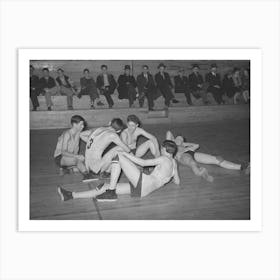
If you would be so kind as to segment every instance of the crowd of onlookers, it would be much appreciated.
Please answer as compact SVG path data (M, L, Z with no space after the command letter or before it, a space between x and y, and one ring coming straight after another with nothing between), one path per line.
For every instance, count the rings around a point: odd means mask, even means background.
M48 110L52 110L53 105L51 97L55 95L65 95L67 98L67 105L69 110L73 110L73 96L80 98L84 95L89 95L91 102L90 106L94 109L95 105L100 106L106 105L100 99L100 95L104 95L110 109L115 105L111 95L117 90L119 99L127 99L130 107L134 107L134 103L138 98L139 106L143 107L145 99L147 99L148 109L152 111L154 107L154 103L157 98L162 95L164 99L165 106L169 107L171 103L176 103L180 102L176 98L176 93L183 93L186 98L186 103L193 106L191 96L196 99L202 99L204 105L209 104L208 94L212 95L217 104L224 104L225 96L232 99L235 105L242 99L247 104L250 100L250 74L249 69L243 69L235 68L231 71L226 73L223 77L217 72L218 67L215 63L210 65L209 72L203 77L200 73L200 68L198 64L192 64L192 73L187 76L184 69L180 68L177 74L172 82L170 75L166 71L166 67L162 62L158 66L158 72L153 76L149 71L148 65L142 65L142 72L136 78L132 75L130 65L124 66L124 73L120 75L116 81L113 75L109 73L107 65L102 65L100 74L94 79L90 74L89 69L84 69L79 85L76 85L70 77L65 74L63 69L58 69L56 78L51 77L48 68L43 68L41 78L34 74L34 67L30 64L30 96L34 112L39 107L38 96L44 94Z

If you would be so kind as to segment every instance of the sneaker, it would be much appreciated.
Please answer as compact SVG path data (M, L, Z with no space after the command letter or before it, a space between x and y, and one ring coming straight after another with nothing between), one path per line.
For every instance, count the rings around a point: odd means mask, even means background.
M95 109L95 108L93 104L91 104L91 109Z
M112 175L108 172L105 171L100 174L100 179L109 179L111 176Z
M83 183L87 183L93 181L99 180L99 176L97 174L91 173L87 173L83 175L83 179L82 181Z
M175 99L172 99L172 103L179 103L179 101Z
M117 199L116 191L115 190L111 190L110 189L106 190L106 192L96 197L97 201L116 201Z
M73 199L73 196L71 191L68 191L59 186L57 188L58 193L60 196L62 201L65 201Z
M48 111L52 111L51 107L48 107L47 111L48 109Z
M105 104L103 102L99 101L97 103L98 106L104 106Z

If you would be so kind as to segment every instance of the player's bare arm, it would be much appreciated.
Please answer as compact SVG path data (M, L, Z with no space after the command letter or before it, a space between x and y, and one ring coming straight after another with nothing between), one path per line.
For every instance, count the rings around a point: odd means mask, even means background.
M130 148L125 144L122 141L119 136L115 134L111 134L111 136L110 137L112 142L116 144L116 145L120 147L126 152L130 152Z
M161 164L163 160L163 157L153 158L155 159L149 159L145 160L141 158L139 158L133 155L126 152L121 152L121 154L125 156L133 162L143 167L146 166L155 166Z

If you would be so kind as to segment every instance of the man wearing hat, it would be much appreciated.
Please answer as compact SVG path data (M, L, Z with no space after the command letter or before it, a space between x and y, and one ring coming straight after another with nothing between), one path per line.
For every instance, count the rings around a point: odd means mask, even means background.
M139 104L141 108L142 106L143 108L145 96L147 98L148 102L148 107L149 111L153 111L154 103L153 98L154 100L154 96L156 93L156 89L153 77L151 73L149 72L149 68L147 65L143 65L142 68L143 69L142 73L137 76L137 84L139 92Z
M161 93L165 100L165 107L168 108L172 99L173 103L177 103L179 102L175 99L173 94L172 91L173 86L169 75L166 71L165 73L166 66L162 63L161 62L158 66L159 71L155 76L155 81L157 85L157 87Z
M217 67L216 63L212 63L210 67L210 72L206 74L205 79L208 84L207 93L211 93L213 96L218 105L224 103L222 96L223 92L222 91L222 85L220 76L217 72Z
M188 82L188 78L183 74L185 73L184 68L180 68L178 72L178 76L177 74L174 78L175 89L175 93L184 93L186 98L186 100L189 105L193 105L192 102L190 95L189 85Z
M133 75L131 75L131 69L130 65L125 65L124 70L124 74L120 75L118 79L118 88L117 88L119 95L119 99L128 99L129 101L129 107L132 107L136 98L137 93L136 89L137 85L136 81Z
M190 90L193 96L197 99L203 98L202 99L204 104L208 104L207 98L206 94L203 89L203 78L201 74L199 72L200 68L198 64L193 64L192 67L192 72L189 76L189 84Z
M116 88L117 84L112 74L108 73L108 69L107 65L101 65L101 67L102 73L97 76L96 85L99 90L100 90L100 94L103 94L105 97L109 106L109 108L112 108L114 104L113 100L111 96L114 92Z
M39 108L38 95L40 90L40 86L39 77L35 75L34 74L34 68L31 64L30 67L30 98L32 102L33 107L33 111L36 111L37 109L38 106Z

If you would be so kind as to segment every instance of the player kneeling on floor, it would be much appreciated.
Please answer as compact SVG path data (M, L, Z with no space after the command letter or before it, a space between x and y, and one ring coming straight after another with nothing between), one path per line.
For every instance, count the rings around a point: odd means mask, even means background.
M72 127L62 133L62 134L58 139L57 145L54 154L55 162L61 169L65 173L69 172L69 168L77 168L83 175L83 179L94 180L88 172L85 165L85 159L83 155L78 154L79 150L80 136L85 126L85 121L82 117L78 115L74 115L71 119L71 123Z

